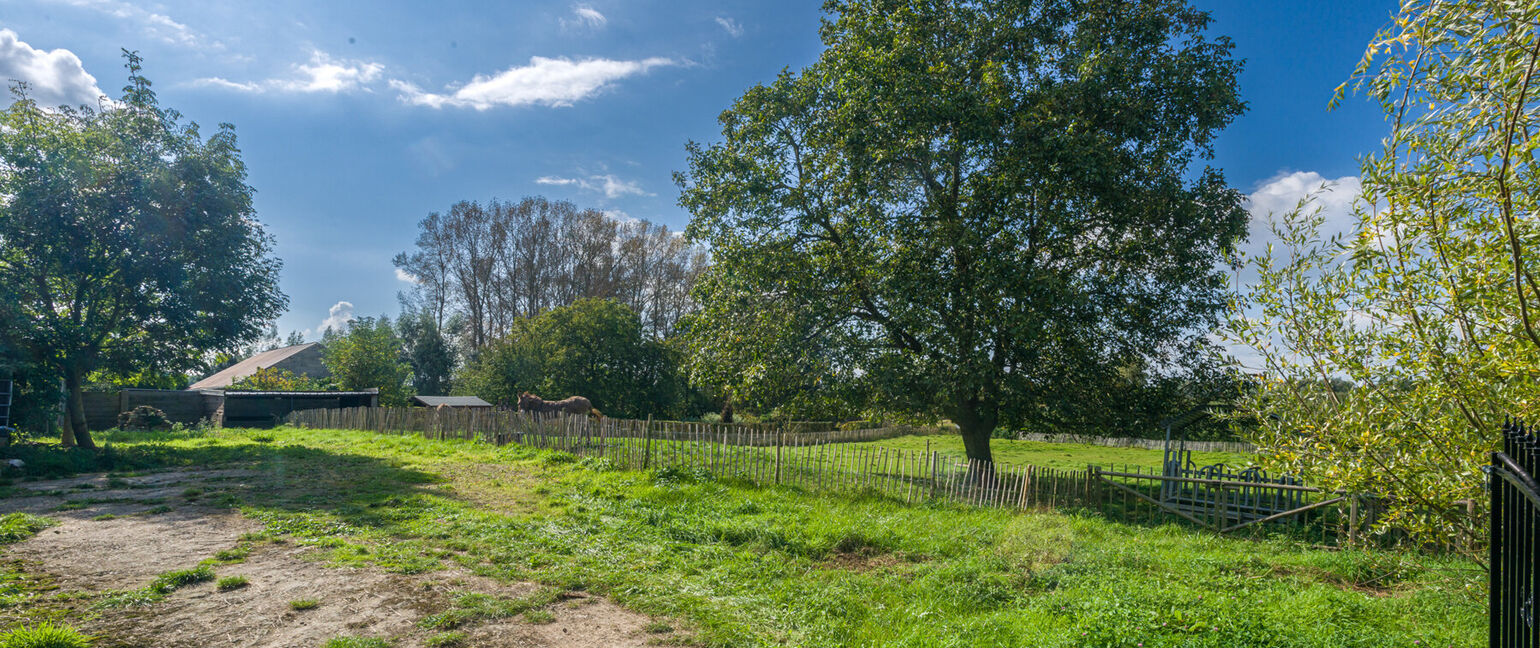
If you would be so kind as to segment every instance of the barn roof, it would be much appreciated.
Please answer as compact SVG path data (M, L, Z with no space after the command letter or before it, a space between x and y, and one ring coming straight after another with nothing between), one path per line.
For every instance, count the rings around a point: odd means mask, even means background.
M492 407L491 404L476 396L415 396L411 399L416 403L429 407L436 407L440 405L451 407Z
M259 353L207 377L189 386L187 390L214 389L222 389L256 373L259 369L272 367L288 359L313 347L318 347L320 343L307 343L267 351Z

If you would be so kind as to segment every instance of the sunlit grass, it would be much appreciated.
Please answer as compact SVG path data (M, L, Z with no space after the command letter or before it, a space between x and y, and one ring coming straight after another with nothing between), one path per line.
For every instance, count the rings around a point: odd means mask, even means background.
M1175 526L1137 527L1084 516L971 509L945 504L908 505L877 496L829 496L706 479L690 471L634 472L523 448L364 433L279 429L259 433L231 430L204 437L166 438L107 435L124 457L156 456L173 466L240 465L261 475L230 495L273 536L316 547L329 562L414 573L456 564L492 578L545 584L539 599L463 599L430 626L439 633L483 619L520 615L534 623L554 593L577 589L607 595L705 646L959 646L968 645L1186 647L1478 646L1484 643L1484 572L1457 559L1377 551L1322 551L1285 538L1254 540L1226 538Z

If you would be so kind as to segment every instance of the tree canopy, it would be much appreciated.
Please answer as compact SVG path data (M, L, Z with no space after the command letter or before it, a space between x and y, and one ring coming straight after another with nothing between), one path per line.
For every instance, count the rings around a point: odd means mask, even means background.
M1461 503L1483 499L1482 465L1495 447L1505 416L1534 418L1540 398L1539 284L1535 280L1540 234L1540 176L1535 161L1540 125L1540 4L1471 0L1429 2L1406 2L1396 20L1372 40L1350 86L1380 103L1392 125L1383 150L1362 160L1362 192L1346 235L1332 236L1312 199L1273 219L1277 246L1252 261L1260 280L1237 301L1225 336L1253 350L1266 381L1243 405L1261 424L1257 439L1272 462L1322 488L1379 496L1392 507L1379 526L1404 528L1427 540L1475 549L1484 537L1484 522Z
M23 83L13 89L18 100L0 113L0 300L14 305L19 325L0 331L8 345L24 349L33 361L63 376L69 395L63 444L93 447L86 430L81 387L91 371L108 370L127 375L185 371L198 365L206 352L235 346L256 338L287 304L277 285L280 262L271 255L272 240L256 219L233 127L225 123L205 140L195 124L181 124L178 112L160 106L135 54L125 53L129 75L122 99L96 108L44 107L31 100Z
M465 371L465 378L457 390L478 395L496 404L515 405L521 392L528 391L551 400L574 395L586 396L604 415L633 418L683 416L689 394L676 368L679 362L675 351L662 341L647 335L637 312L614 300L585 299L532 317L516 319L509 334L489 345Z
M688 145L689 169L676 177L692 219L687 235L710 244L713 262L694 294L700 310L685 326L695 377L736 394L773 390L775 384L855 383L893 408L946 415L961 427L969 457L990 460L988 438L998 424L1050 421L1090 393L1106 394L1120 366L1171 367L1189 339L1213 323L1224 306L1222 259L1246 228L1241 196L1213 168L1189 172L1195 159L1209 155L1214 134L1242 111L1229 40L1204 36L1210 17L1179 0L1016 0L985 2L942 0L836 0L821 32L826 49L814 65L749 90L721 115L722 142Z
M411 367L406 357L405 346L388 318L363 317L352 320L343 331L328 329L322 338L323 360L330 373L329 382L338 389L347 390L379 389L379 403L384 406L405 406L411 396Z

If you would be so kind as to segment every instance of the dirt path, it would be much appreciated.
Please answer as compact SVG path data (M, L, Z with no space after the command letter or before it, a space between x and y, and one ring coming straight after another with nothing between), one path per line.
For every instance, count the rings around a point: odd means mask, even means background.
M377 569L326 567L310 549L285 543L258 543L242 562L214 566L218 576L246 576L248 586L220 592L213 581L183 587L151 605L93 610L78 625L99 637L98 646L177 648L315 648L336 636L392 637L400 648L420 647L439 630L422 629L421 620L454 608L456 595L472 592L510 600L536 593L537 585L502 583L454 568L416 575L391 574ZM243 535L261 530L261 525L229 509L202 503L202 493L256 477L239 471L180 471L123 479L92 477L23 484L26 491L0 501L0 513L23 511L52 517L61 523L7 549L4 557L18 561L28 573L49 578L63 593L142 589L163 572L191 568L220 551L240 546ZM648 618L597 597L568 592L533 623L521 617L470 619L455 629L466 636L458 645L494 648L564 646L583 648L646 646ZM290 602L306 599L318 602L312 609L295 610Z

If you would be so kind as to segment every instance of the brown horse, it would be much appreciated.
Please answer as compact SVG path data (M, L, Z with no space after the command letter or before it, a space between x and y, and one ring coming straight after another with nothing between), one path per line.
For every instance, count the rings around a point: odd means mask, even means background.
M587 398L580 396L573 396L557 401L548 401L527 392L519 394L518 410L522 412L543 413L560 413L574 415L591 415L597 418L602 418L602 414L595 408Z

